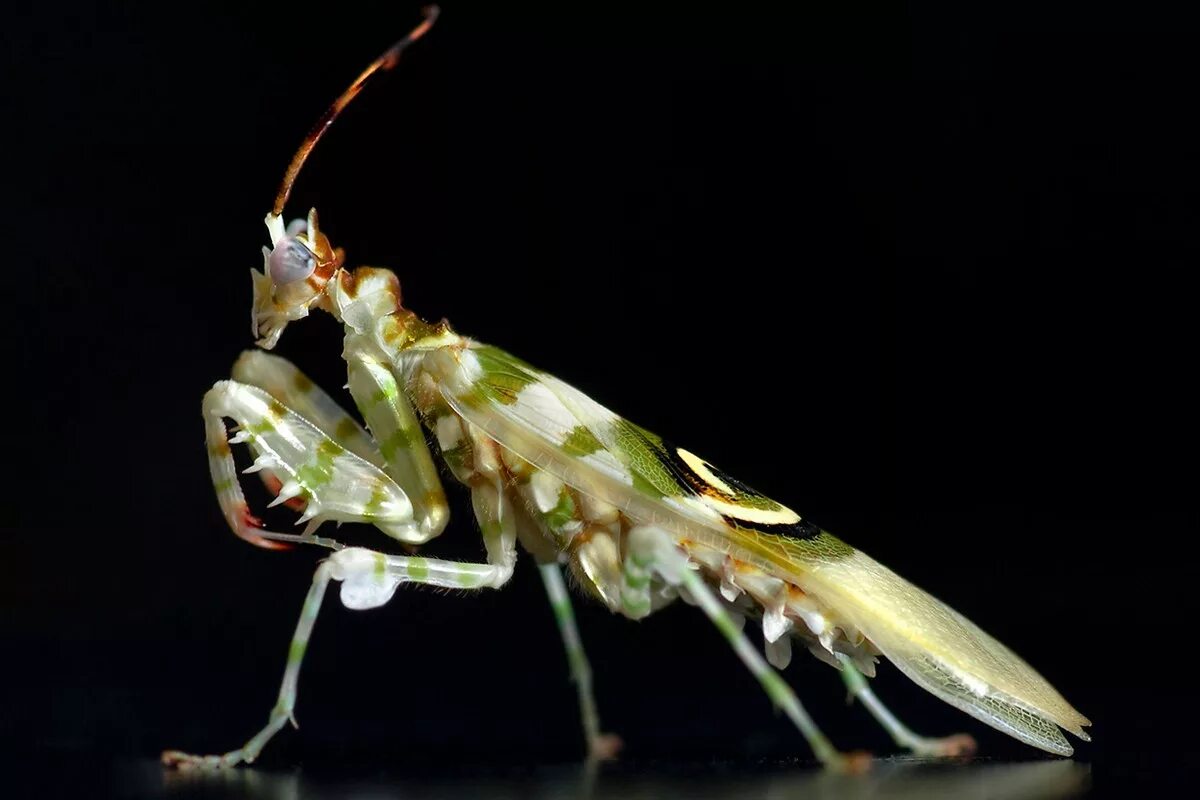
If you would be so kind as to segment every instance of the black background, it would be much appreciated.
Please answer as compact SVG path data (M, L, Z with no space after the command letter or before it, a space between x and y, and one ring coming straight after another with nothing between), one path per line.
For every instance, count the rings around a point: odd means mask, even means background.
M324 228L352 261L394 268L410 308L521 355L809 516L958 608L1027 658L1094 722L1095 743L1078 749L1097 793L1176 781L1189 693L1186 650L1194 508L1193 294L1185 288L1197 261L1197 164L1192 47L1185 25L1141 11L890 9L831 3L783 9L489 6L486 12L449 3L433 33L345 113L302 174L289 213L319 205ZM262 221L291 151L333 96L418 17L416 4L341 4L315 11L204 2L180 8L57 6L19 13L4 34L15 96L6 124L9 414L8 485L0 577L0 747L36 781L95 775L99 786L152 791L161 779L144 761L166 746L213 752L234 747L265 721L317 552L259 552L230 536L214 503L205 464L199 397L251 343L248 272L266 239ZM506 791L506 765L569 763L581 751L573 689L536 573L527 559L504 592L470 596L404 589L387 608L358 614L327 604L304 666L296 733L284 732L263 755L264 768L345 769L341 776L500 774L482 793ZM686 764L747 780L808 752L698 613L682 606L635 624L578 601L605 724L625 737L630 764ZM826 667L799 656L787 676L836 743L890 753L889 743ZM876 687L912 725L935 733L967 728L994 759L1037 760L1037 754L941 705L885 666ZM323 317L291 326L278 349L329 389L345 382L337 324ZM463 493L454 491L455 522L428 552L474 558L481 552ZM366 530L355 541L387 546Z

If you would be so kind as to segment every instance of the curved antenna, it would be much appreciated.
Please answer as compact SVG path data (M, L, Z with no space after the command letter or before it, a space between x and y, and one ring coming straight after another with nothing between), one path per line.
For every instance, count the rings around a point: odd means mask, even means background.
M435 22L441 10L435 4L423 8L424 20L370 64L346 90L331 105L311 130L291 160L275 199L272 214L277 217L281 215L297 176L312 150L343 109L354 99L374 75L394 67L403 51L427 32Z

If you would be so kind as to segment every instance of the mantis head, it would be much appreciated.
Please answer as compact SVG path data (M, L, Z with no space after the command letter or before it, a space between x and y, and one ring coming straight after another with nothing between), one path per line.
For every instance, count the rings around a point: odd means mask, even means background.
M261 347L272 350L289 322L305 317L314 305L319 307L330 279L341 270L344 259L342 250L335 250L318 228L316 210L310 210L307 220L296 219L284 228L282 213L294 183L309 154L340 113L357 95L373 76L393 68L404 50L428 31L440 13L436 5L423 9L424 20L369 65L333 103L303 141L287 168L272 210L265 218L271 240L271 248L264 247L264 267L262 272L252 270L254 293L252 316L253 331Z
M341 249L334 249L326 236L319 230L316 210L312 209L306 220L295 219L285 228L281 217L275 213L267 214L266 221L272 245L263 248L264 264L262 272L252 268L253 292L252 325L259 346L272 350L288 323L307 316L311 307L318 304L330 279L341 269L344 259Z

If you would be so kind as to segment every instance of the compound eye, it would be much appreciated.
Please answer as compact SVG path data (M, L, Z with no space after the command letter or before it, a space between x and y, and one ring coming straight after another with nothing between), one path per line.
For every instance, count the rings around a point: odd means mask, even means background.
M275 284L288 284L303 280L310 276L315 271L316 261L315 255L303 244L294 238L287 238L274 248L269 258L271 278Z

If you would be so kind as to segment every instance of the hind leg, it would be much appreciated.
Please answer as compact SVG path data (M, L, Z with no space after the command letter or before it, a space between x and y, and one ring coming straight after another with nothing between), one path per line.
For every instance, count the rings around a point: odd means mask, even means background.
M862 674L848 657L838 653L837 657L842 665L841 675L852 697L858 700L891 736L897 745L919 755L939 757L949 757L970 755L977 749L973 738L966 734L956 734L939 738L925 737L917 734L906 726L878 699Z
M627 553L623 574L622 599L628 616L640 617L649 612L647 596L650 576L655 576L687 593L724 636L738 657L759 682L773 703L788 716L805 738L816 756L826 767L845 772L861 772L869 766L869 756L864 753L845 753L837 751L816 725L790 687L766 661L742 630L724 604L699 575L691 569L686 557L666 532L652 526L639 526L629 532Z

